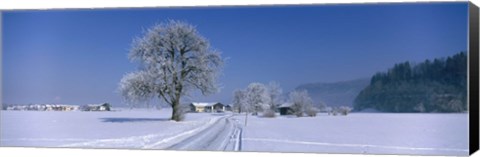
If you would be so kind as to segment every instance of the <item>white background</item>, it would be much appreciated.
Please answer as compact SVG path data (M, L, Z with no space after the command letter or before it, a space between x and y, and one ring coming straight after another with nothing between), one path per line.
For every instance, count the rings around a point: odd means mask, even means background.
M236 5L281 4L310 4L314 3L318 4L339 3L376 3L380 2L384 3L409 2L425 2L425 0L230 0L226 1L212 0L203 0L199 1L191 0L170 0L169 2L158 0L0 0L0 10L23 9L41 9L64 8L115 8L148 7L175 6L191 6ZM146 150L130 150L108 149L86 149L30 148L10 148L0 147L0 156L5 157L28 156L58 156L81 157L92 156L115 157L130 157L134 156L138 157L142 156L151 157L185 157L183 156L196 157L242 157L246 156L267 157L317 157L336 156L340 157L355 156L367 156L365 155L339 154L315 154L293 153L272 153L234 152L178 151ZM471 0L478 6L480 5L480 0ZM449 1L447 0L436 0L431 2ZM478 151L474 156L480 157L480 153ZM370 156L387 156L385 155L367 155ZM392 156L401 156L399 155L389 155ZM1 71L1 63L0 65L0 73ZM1 88L1 80L0 82L0 90ZM1 103L1 94L0 101ZM1 44L0 49L1 52Z

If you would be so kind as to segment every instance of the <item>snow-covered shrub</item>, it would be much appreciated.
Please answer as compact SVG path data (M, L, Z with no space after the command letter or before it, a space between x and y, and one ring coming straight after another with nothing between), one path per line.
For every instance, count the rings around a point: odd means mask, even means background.
M334 116L338 115L337 114L337 111L332 111L331 115L332 114Z
M348 115L349 113L352 109L352 108L346 106L342 106L338 108L339 113L342 115Z
M310 107L312 108L308 108L306 111L307 116L311 117L315 117L319 111L320 110L314 107Z
M276 117L276 114L274 110L268 109L269 110L265 110L263 113L263 117L267 117L272 118Z

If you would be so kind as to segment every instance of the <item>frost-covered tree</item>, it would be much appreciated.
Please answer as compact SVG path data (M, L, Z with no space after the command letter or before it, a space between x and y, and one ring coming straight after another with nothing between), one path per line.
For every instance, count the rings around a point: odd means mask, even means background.
M156 97L170 105L173 109L171 119L177 121L182 121L183 115L182 108L180 104L182 97L194 90L199 90L204 96L218 91L216 82L223 63L220 53L212 49L207 39L200 35L194 26L184 22L171 20L165 23L158 24L147 30L143 36L138 38L134 39L129 55L129 59L133 62L139 63L139 71L130 73L125 75L120 82L119 89L124 98L129 101L145 101Z
M237 112L240 113L243 111L247 111L247 106L248 108L246 101L246 95L244 90L237 90L233 92L235 93L234 94L233 101L232 103L235 109L239 111Z
M235 90L233 94L234 94L233 102L231 103L235 106L233 107L239 112L237 113L245 112L245 126L247 125L248 113L249 109L250 111L250 106L247 101L247 94L245 90Z
M123 96L124 100L133 107L136 107L137 104L143 102L147 101L153 97L154 97L155 92L153 91L155 90L153 82L154 82L153 77L151 77L149 73L145 71L137 71L139 72L134 72L126 74L121 80L119 84L119 88L122 96Z
M279 84L275 82L270 82L267 86L269 99L268 108L264 110L263 115L265 117L274 117L276 116L275 111L277 107L277 105L282 103L282 97L281 99L282 94L282 90Z
M269 106L270 110L275 110L276 106L277 105L282 103L282 93L283 91L279 84L276 82L270 82L267 87L268 88L269 100L270 98Z
M302 117L304 113L311 110L313 106L313 102L312 100L309 96L307 91L306 90L302 90L298 91L297 90L290 93L289 96L290 101L293 103L292 108L292 109L294 113L297 117Z
M249 84L245 91L246 103L248 107L246 108L248 113L249 112L253 112L254 115L258 115L258 112L262 112L263 110L268 108L268 104L270 101L270 99L267 87L263 84L259 83L252 83L250 84Z

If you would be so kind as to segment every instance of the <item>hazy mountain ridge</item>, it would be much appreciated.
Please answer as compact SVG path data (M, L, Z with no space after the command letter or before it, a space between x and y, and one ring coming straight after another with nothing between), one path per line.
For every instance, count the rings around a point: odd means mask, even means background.
M348 106L352 107L354 101L357 96L363 89L369 85L371 79L365 78L357 79L353 80L343 81L327 83L320 82L316 83L309 83L300 85L295 89L299 90L303 89L307 90L310 96L313 100L315 104L323 102L329 106Z

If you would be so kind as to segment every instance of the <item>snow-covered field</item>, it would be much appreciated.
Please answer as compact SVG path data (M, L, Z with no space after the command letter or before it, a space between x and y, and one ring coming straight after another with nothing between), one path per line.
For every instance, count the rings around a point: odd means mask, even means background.
M212 124L220 116L213 116L207 113L187 114L185 122L176 122L168 120L171 111L170 109L156 110L126 110L115 112L55 112L33 111L1 111L0 136L0 146L26 146L49 147L66 147L99 148L125 148L160 149L164 148L198 132Z
M307 117L297 118L281 116L274 118L264 118L249 116L247 126L243 128L241 151L282 152L350 153L387 154L461 155L468 155L468 114L395 114L373 113L353 113L347 116L329 116L322 114L316 117ZM0 136L0 146L70 147L95 148L119 148L162 149L175 148L181 144L189 144L187 139L198 134L207 135L206 131L219 129L210 129L215 123L219 127L219 119L225 120L222 115L205 113L188 113L184 122L175 122L168 120L171 110L137 110L124 110L116 112L53 112L31 111L1 111ZM238 125L244 126L244 114L233 116L230 120ZM211 134L221 136L217 131Z
M322 115L315 117L289 118L290 117L262 118L249 116L247 123L243 133L243 151L264 151L287 152L310 152L333 153L357 153L380 154L453 155L468 155L468 114L394 114L372 113L353 113L346 116L332 116ZM237 116L242 123L245 116Z

